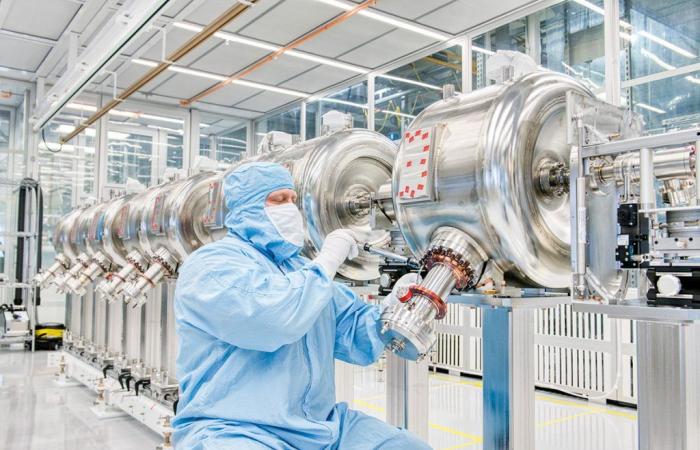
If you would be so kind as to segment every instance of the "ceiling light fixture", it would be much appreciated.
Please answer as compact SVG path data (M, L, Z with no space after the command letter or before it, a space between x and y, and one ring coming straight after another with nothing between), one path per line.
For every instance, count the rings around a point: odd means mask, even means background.
M234 80L230 83L278 93L298 97L305 97L309 94L293 90L281 88L264 84L243 80ZM228 80L228 77L216 74L172 65L168 69L168 70L179 73L220 81ZM137 59L133 59L132 62L143 65L147 65L155 63L149 60ZM147 117L142 114L141 117Z
M471 47L472 51L474 51L488 55L493 55L496 53L493 51L489 50L476 46L472 45Z
M359 12L357 14L379 22L385 23L392 26L409 31L440 41L446 41L452 39L454 36L444 33L438 32L427 27L421 26L411 22L397 19L391 17L368 9ZM319 2L342 9L347 11L353 8L355 5L336 0L316 0Z
M644 30L638 30L636 34L667 48L668 49L677 53L690 59L694 59L698 56L691 52L680 47L668 41L650 33ZM595 12L604 16L605 12L603 8L584 0L573 0L577 3ZM620 20L620 26L628 30L632 30L632 25L624 20ZM632 40L632 35L627 33L619 33L623 39Z
M403 83L410 84L426 88L435 90L442 91L442 87L409 79L407 79L386 74L377 75L377 77L383 78L391 80L398 81Z
M640 108L656 113L660 114L664 114L667 112L666 111L656 107L643 103L638 102L634 104Z
M289 50L284 53L290 56L338 68L352 72L361 73L369 73L368 69L362 67L340 62L335 60L296 50ZM217 32L214 36L229 42L234 42L271 51L279 51L282 47L270 44L260 41L225 32ZM175 27L195 32L200 32L202 28L201 26L183 22L174 22Z

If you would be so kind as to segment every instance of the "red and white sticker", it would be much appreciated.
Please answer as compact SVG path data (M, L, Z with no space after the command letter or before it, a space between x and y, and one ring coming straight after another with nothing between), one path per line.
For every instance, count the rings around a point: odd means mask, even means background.
M402 148L402 157L399 163L401 172L399 186L400 188L397 194L399 202L407 202L430 199L431 195L428 188L431 182L432 160L433 148L435 145L435 141L436 126L431 128L411 130L405 133Z

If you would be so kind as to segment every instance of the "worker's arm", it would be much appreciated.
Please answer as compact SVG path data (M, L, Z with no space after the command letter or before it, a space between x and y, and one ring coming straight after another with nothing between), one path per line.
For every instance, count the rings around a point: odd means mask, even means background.
M361 365L367 365L377 360L385 347L378 335L377 324L380 314L378 306L366 304L346 286L334 282L333 297L336 319L335 358L346 362Z
M238 347L261 351L274 351L284 345L297 341L308 332L323 310L330 303L332 296L332 281L317 264L310 262L298 270L287 274L272 273L252 259L240 258L226 258L225 264L208 264L204 257L200 268L189 267L178 282L176 294L176 311L178 318L209 334Z

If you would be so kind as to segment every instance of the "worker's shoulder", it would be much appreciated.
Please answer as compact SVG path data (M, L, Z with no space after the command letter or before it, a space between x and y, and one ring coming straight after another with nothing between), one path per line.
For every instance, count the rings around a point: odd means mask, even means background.
M228 236L217 241L204 245L191 254L186 260L181 271L186 271L192 268L212 267L221 264L228 264L237 259L248 259L247 244L234 237Z

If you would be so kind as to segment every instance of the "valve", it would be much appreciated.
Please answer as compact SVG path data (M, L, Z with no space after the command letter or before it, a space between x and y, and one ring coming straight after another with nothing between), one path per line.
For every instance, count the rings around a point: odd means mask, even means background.
M399 303L386 309L379 318L380 338L390 350L405 359L421 361L427 355L435 342L434 321L444 318L447 312L446 299L454 288L461 289L471 287L476 281L474 275L484 264L485 258L476 248L476 244L463 232L454 228L444 227L436 231L429 247L421 261L421 265L428 271L422 282L409 288L407 293L399 299Z

